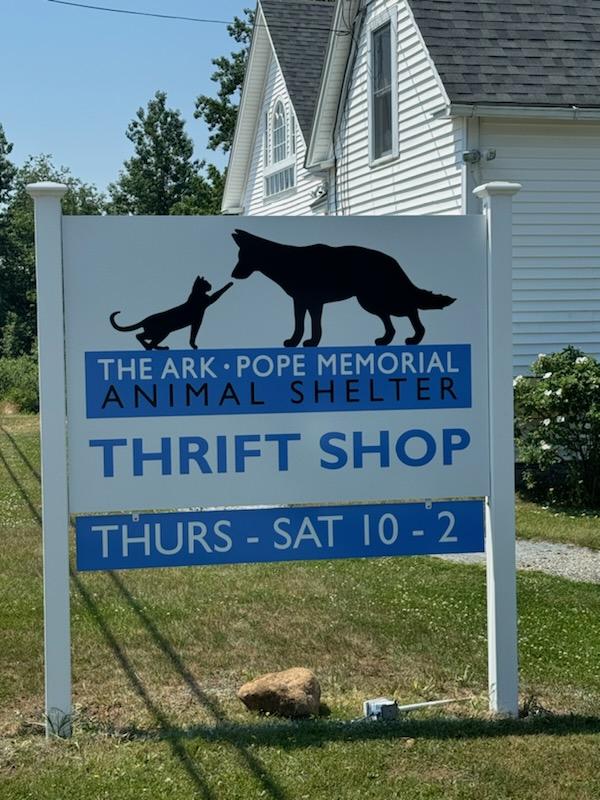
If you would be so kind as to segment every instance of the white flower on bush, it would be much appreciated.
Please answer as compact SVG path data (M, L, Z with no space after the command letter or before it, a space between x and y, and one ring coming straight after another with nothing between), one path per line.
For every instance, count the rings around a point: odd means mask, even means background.
M544 392L544 396L548 397L552 395L553 393L553 391L551 390L545 390Z
M539 353L538 355L538 359L544 358L547 355L544 353Z
M543 420L543 425L547 427L550 425L551 421L549 418L547 418Z
M578 364L583 364L587 363L589 359L588 358L587 356L584 356L576 358L575 363Z
M540 444L540 446L542 451L547 451L551 449L551 445L543 441Z
M560 423L564 423L565 421L565 417L561 415L556 418L556 422Z
M562 388L559 388L555 393L557 397L561 397L563 392Z
M516 387L523 379L523 375L517 375L513 380L513 387Z
M551 375L554 373L550 372L547 372L543 375L543 379L548 379L553 376Z

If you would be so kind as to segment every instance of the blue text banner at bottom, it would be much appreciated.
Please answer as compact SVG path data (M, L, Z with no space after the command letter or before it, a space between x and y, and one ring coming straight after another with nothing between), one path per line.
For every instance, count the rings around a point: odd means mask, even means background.
M89 516L77 517L76 524L77 568L81 571L91 571L293 561L484 552L484 507L482 499L416 503L239 509Z

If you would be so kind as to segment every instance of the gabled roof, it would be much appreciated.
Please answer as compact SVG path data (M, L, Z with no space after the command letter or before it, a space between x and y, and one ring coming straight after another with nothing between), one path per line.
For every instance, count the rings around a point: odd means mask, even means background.
M221 211L226 214L241 214L244 191L250 166L269 63L273 56L281 68L288 93L296 114L303 137L308 141L319 89L321 73L335 4L334 0L258 0L255 22L226 179Z
M328 42L335 4L332 0L259 0L275 51L300 128L307 143L309 138L320 85L321 74Z
M600 0L408 0L414 17L452 103L569 107L600 107Z

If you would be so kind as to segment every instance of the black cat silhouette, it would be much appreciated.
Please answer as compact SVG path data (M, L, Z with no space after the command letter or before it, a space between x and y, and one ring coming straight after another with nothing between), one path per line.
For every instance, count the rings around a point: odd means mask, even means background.
M332 246L321 244L305 246L291 246L270 241L237 229L232 235L239 248L239 259L231 277L245 279L257 270L275 282L293 299L295 325L291 337L283 342L285 347L296 347L303 336L306 311L310 314L312 325L312 336L304 341L304 346L318 346L322 335L321 319L324 304L356 297L362 308L380 318L385 328L384 335L375 340L376 345L388 345L396 334L390 316L408 317L414 328L414 335L406 339L406 345L416 345L422 341L425 331L419 316L419 310L442 309L455 302L455 298L421 289L415 286L394 258L381 252L358 246Z
M143 331L135 336L145 349L168 350L167 346L158 346L170 333L190 326L190 338L189 343L191 348L197 349L196 340L206 309L217 301L234 283L230 282L212 295L207 294L213 287L204 277L197 277L187 300L181 305L149 316L137 323L126 326L120 326L115 322L115 318L120 311L113 312L110 316L110 322L117 331L128 332L143 328Z

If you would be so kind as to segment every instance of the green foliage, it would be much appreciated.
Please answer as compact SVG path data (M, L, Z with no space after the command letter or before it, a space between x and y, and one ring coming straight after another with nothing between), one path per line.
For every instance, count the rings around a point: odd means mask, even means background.
M234 41L243 46L239 50L230 53L230 57L222 56L211 61L216 68L210 79L219 85L216 98L201 94L196 100L195 117L204 120L212 133L208 141L208 147L213 150L220 148L227 153L232 147L239 104L239 95L244 81L254 20L254 12L244 8L245 20L235 16L233 23L226 28Z
M13 146L7 139L1 124L0 125L0 205L4 204L8 198L15 178L16 169L10 161L8 157L12 150Z
M191 183L192 191L172 206L170 213L174 215L219 215L221 207L225 178L225 172L221 173L213 164L206 165L207 179L200 175L196 175ZM204 161L199 166L204 167Z
M0 357L13 358L21 354L31 351L31 343L29 334L26 326L22 324L15 311L11 309L7 312L4 326L0 332Z
M525 465L524 477L527 487L538 497L546 497L549 501L579 507L600 507L600 364L592 357L573 347L568 347L559 353L539 356L532 366L532 377L519 376L514 380L515 390L516 439L519 458Z
M36 413L39 409L38 384L38 371L37 358L34 354L11 358L0 357L0 401L12 403L21 411L27 413Z
M34 231L33 203L26 191L27 184L38 181L54 181L66 184L69 189L62 200L64 214L101 214L105 207L104 197L94 187L74 177L68 168L53 166L50 155L42 155L28 159L22 167L15 172L7 201L0 217L0 310L0 354L11 357L31 352L35 342L36 328Z
M111 196L110 212L120 214L141 214L154 215L214 213L215 205L214 195L219 193L221 175L215 167L209 168L208 180L203 173L204 163L193 159L193 143L185 130L185 124L180 111L168 108L166 93L158 91L148 104L146 109L140 107L127 129L126 136L134 145L135 155L126 161L117 181L107 187Z

